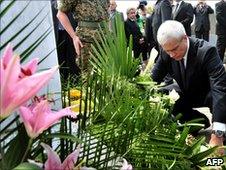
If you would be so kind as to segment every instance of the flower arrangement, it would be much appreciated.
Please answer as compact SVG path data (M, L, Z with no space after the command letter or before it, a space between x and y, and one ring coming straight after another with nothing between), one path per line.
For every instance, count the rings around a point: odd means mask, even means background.
M1 121L7 121L7 119L13 112L18 111L27 133L30 139L26 150L21 158L20 162L23 163L28 158L28 154L33 145L34 145L33 140L35 139L46 130L50 128L53 124L57 123L61 118L67 116L71 117L76 118L78 113L71 111L70 107L68 107L58 111L52 111L51 108L50 101L45 97L37 97L36 94L44 85L46 85L58 68L58 65L48 70L37 73L36 72L38 65L38 58L34 59L25 65L20 65L20 57L17 55L13 55L13 51L11 45L8 45L0 61L1 88L0 105L1 110L0 117ZM76 150L61 164L59 159L49 146L45 144L40 144L48 151L49 158L45 164L45 169L73 169L75 166L79 151ZM2 158L1 165L4 169L5 154L2 152ZM24 165L18 165L19 167ZM33 101L31 99L34 97ZM30 166L29 164L26 166Z
M83 161L77 164L80 151L80 146L70 154L67 157L62 164L58 154L48 145L44 143L39 144L46 150L48 157L47 161L43 164L30 160L30 163L26 162L29 157L29 153L32 148L35 147L36 139L48 129L59 121L62 117L71 117L75 119L78 114L79 103L76 105L62 109L58 111L53 111L51 108L51 101L44 95L39 97L35 94L45 85L46 85L58 68L58 65L48 70L37 73L36 72L38 65L38 59L36 58L24 65L20 65L20 57L17 55L13 55L13 51L11 45L8 45L0 61L1 88L0 105L1 110L0 117L1 121L7 121L7 118L14 112L19 112L19 115L29 138L30 138L26 149L23 153L23 155L20 159L12 168L19 169L39 169L50 170L55 169L64 170L81 169L85 170L96 169L94 168L82 167ZM79 102L82 96L80 91L76 89L72 89L70 92L71 99ZM3 169L7 169L8 166L4 164L4 161L9 162L9 160L3 156L8 155L3 153L0 164ZM131 170L132 166L127 163L125 159L121 167L127 167Z

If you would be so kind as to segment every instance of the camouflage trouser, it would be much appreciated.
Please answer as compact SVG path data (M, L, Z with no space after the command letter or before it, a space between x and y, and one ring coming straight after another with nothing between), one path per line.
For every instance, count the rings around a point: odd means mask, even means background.
M89 60L91 56L90 52L91 54L92 50L91 45L92 43L90 42L82 42L83 46L83 48L81 50L81 55L79 59L78 63L77 63L82 71L86 71L91 69L91 64L90 66Z

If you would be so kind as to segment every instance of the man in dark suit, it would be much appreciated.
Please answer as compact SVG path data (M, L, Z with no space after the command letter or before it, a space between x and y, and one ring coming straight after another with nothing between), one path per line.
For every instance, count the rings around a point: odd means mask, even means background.
M134 57L137 58L142 54L144 64L146 62L147 58L147 48L145 40L142 33L141 32L139 27L137 23L136 22L136 9L134 8L130 8L128 9L127 10L127 20L125 22L125 32L127 40L129 40L130 36L131 35L132 35L133 41L133 47Z
M155 4L153 16L152 20L152 24L153 38L155 42L156 46L157 47L155 47L158 52L158 56L155 58L157 59L159 55L160 48L157 42L157 32L161 24L167 20L173 19L172 18L172 4L170 0L157 0L156 4ZM164 80L165 84L171 84L173 83L173 79L168 75L167 75Z
M216 21L217 19L216 28L216 34L218 35L217 42L217 46L218 52L220 56L222 61L224 60L224 56L226 47L226 0L221 0L220 2L216 3Z
M187 35L190 36L191 36L191 24L193 20L193 8L191 4L189 3L187 3L182 0L174 0L176 1L176 5L173 8L173 20L176 20L182 23L185 29Z
M146 24L145 30L145 34L147 42L148 48L148 53L150 54L151 51L153 47L156 47L158 45L155 41L153 35L152 23L153 17L153 13L149 16L148 16L145 22Z
M213 114L213 128L210 143L212 145L223 145L223 136L226 130L226 72L222 62L217 52L216 47L205 41L195 38L188 38L186 34L183 26L180 22L171 20L163 23L160 27L158 31L157 39L163 50L154 67L151 75L154 81L161 82L164 77L168 73L175 79L179 86L180 90L179 93L181 98L174 104L173 114L177 115L178 113L182 113L181 121L184 122L197 118L204 117L202 114L192 109L196 107L208 106ZM204 121L205 125L208 126L208 122Z
M209 14L213 14L214 12L212 8L208 5L206 4L205 0L197 0L199 1L195 8L194 6L195 22L195 30L196 38L205 39L203 40L209 41L210 22L209 18Z
M157 32L160 26L164 21L172 19L172 8L171 4L169 0L157 0L156 4L155 5L152 21L153 36L155 41L157 42Z

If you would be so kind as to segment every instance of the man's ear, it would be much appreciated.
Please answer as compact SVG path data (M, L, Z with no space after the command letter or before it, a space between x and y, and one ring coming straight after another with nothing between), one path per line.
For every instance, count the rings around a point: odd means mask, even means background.
M188 37L189 36L185 35L184 34L183 39L187 39Z

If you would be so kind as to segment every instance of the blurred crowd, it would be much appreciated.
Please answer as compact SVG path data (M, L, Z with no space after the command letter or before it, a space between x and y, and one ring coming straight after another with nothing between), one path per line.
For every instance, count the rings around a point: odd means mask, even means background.
M117 1L113 0L110 0L109 6L99 9L106 12L102 17L106 20L108 16L110 30L115 31L115 18L116 14L120 14L122 22L125 22L125 30L127 41L132 34L133 40L133 53L135 58L141 57L143 69L146 67L148 59L149 59L151 50L154 48L159 52L160 47L157 41L157 33L158 29L163 22L167 20L176 20L182 23L188 36L191 36L192 32L195 32L195 37L209 41L210 23L209 15L214 13L214 11L205 0L197 0L197 4L193 6L189 3L182 0L156 0L155 5L151 5L145 0L139 0L139 6L129 7L126 12L127 16L123 16L122 12L117 11ZM84 32L80 27L97 27L93 24L91 24L86 21L85 17L91 18L96 16L89 17L89 8L84 11L81 16L79 10L74 14L75 11L67 10L70 8L63 6L62 8L60 3L53 0L54 8L54 16L58 16L55 19L56 27L59 63L61 64L61 73L66 79L70 75L79 75L81 70L78 62L75 62L76 57L78 60L78 55L84 56L82 60L87 66L87 61L89 57L85 57L89 54L81 52L87 47L88 49L92 40L87 43L87 38L89 34L80 36L76 36L79 32L73 30L81 30L80 32ZM217 41L216 46L222 62L224 59L226 44L226 4L225 0L216 1L215 9L216 29ZM62 15L62 11L66 14L68 19L64 19L65 15ZM90 10L91 16L95 13L92 9ZM191 27L191 23L194 23L194 31ZM103 19L96 17L97 22ZM65 22L69 19L70 26ZM86 40L81 39L81 37L86 37ZM97 7L99 5L97 0L96 5ZM77 32L75 37L73 32ZM69 6L73 6L73 3L68 5ZM100 12L96 12L100 15ZM100 5L104 6L103 3ZM78 21L79 23L77 28ZM59 13L59 9L61 9Z
M186 30L186 35L191 36L194 31L195 37L209 41L210 27L210 14L214 14L214 9L208 5L208 1L202 0L197 0L197 5L193 6L189 3L182 0L157 0L154 6L148 4L148 2L144 0L140 0L138 7L131 8L127 9L127 19L125 23L127 35L132 34L134 38L135 54L140 50L142 54L143 58L144 65L146 64L146 60L149 56L150 52L153 47L159 52L159 46L157 40L157 32L160 25L167 20L175 20L181 22ZM226 4L225 0L221 0L215 4L215 11L216 29L217 41L216 45L217 49L222 61L224 60L226 45ZM137 26L132 28L129 23L132 23ZM194 27L192 31L191 24L194 23ZM136 38L139 35L140 39ZM134 55L135 57L139 55ZM139 28L139 30L136 29Z

